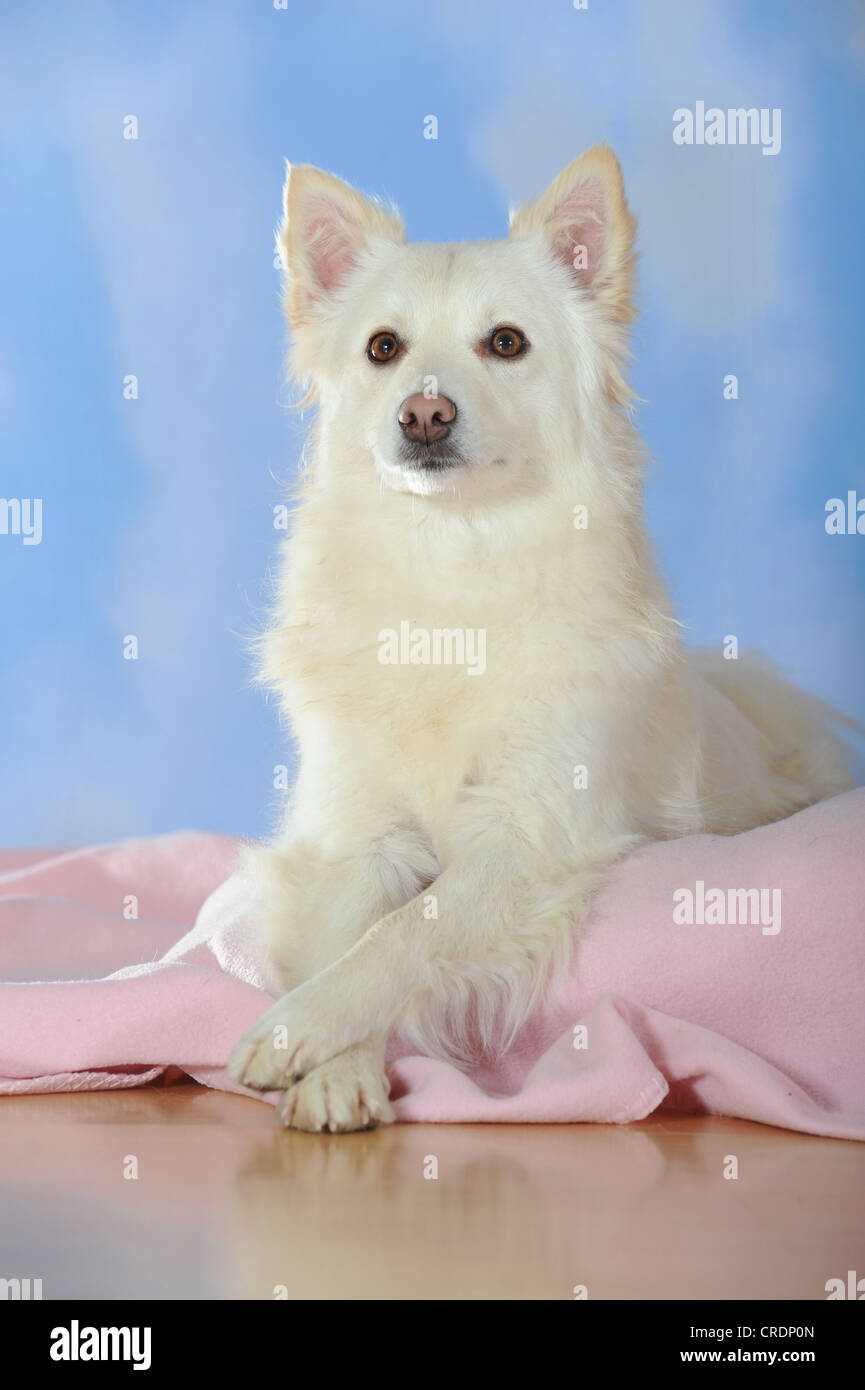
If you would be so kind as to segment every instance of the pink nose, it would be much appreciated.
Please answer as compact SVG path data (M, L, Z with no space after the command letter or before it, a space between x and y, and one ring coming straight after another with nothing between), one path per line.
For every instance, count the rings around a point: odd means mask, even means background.
M455 404L447 397L439 395L428 397L421 392L404 399L398 414L398 421L405 436L410 440L430 444L445 438L449 432L449 428L456 417L457 411Z

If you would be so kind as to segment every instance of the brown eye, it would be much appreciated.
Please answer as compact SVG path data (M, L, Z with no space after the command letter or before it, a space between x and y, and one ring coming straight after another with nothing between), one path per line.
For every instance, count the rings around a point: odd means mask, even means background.
M513 358L520 355L525 349L526 343L522 334L515 328L508 326L503 326L496 329L491 336L489 344L491 350L497 355L504 358Z
M395 332L383 331L374 335L369 341L367 349L367 355L369 359L377 364L382 364L394 359L399 354L400 344Z

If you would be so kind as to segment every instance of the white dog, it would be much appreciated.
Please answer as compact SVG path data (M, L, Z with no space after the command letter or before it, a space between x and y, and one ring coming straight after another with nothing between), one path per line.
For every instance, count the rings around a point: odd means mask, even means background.
M460 1059L507 1047L555 970L564 968L597 884L616 858L642 841L706 831L733 833L774 820L852 785L823 708L757 661L685 656L643 526L642 447L631 422L623 368L632 309L633 224L615 155L598 146L568 167L538 201L515 212L506 241L452 245L406 244L399 215L311 166L290 169L281 237L296 374L319 406L294 534L287 546L274 627L262 641L262 676L277 689L298 741L301 767L290 813L276 841L251 852L272 963L285 994L239 1042L229 1063L232 1077L250 1087L282 1090L280 1120L301 1130L352 1130L390 1119L384 1047L394 1027L430 1051Z

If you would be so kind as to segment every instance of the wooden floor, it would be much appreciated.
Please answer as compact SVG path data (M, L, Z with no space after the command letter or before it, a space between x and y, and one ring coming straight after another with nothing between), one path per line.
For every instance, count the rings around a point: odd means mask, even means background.
M810 1137L731 1120L662 1117L631 1126L396 1126L367 1135L314 1136L278 1131L269 1105L184 1084L160 1089L1 1099L0 1107L0 1278L42 1278L44 1297L272 1299L278 1289L290 1298L470 1299L572 1299L579 1284L594 1298L825 1298L825 1280L865 1267L865 1145ZM723 1177L731 1154L738 1160L738 1179ZM124 1178L136 1160L138 1178Z

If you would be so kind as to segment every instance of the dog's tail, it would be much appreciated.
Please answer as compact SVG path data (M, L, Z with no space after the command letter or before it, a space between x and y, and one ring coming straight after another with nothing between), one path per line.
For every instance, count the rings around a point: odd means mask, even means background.
M693 652L694 664L702 676L731 701L748 720L770 743L774 753L773 768L775 775L801 788L808 801L821 800L851 789L855 785L853 752L837 732L838 727L865 736L865 726L845 713L797 686L778 672L767 658L756 652L745 653L735 660L724 660L716 652Z

